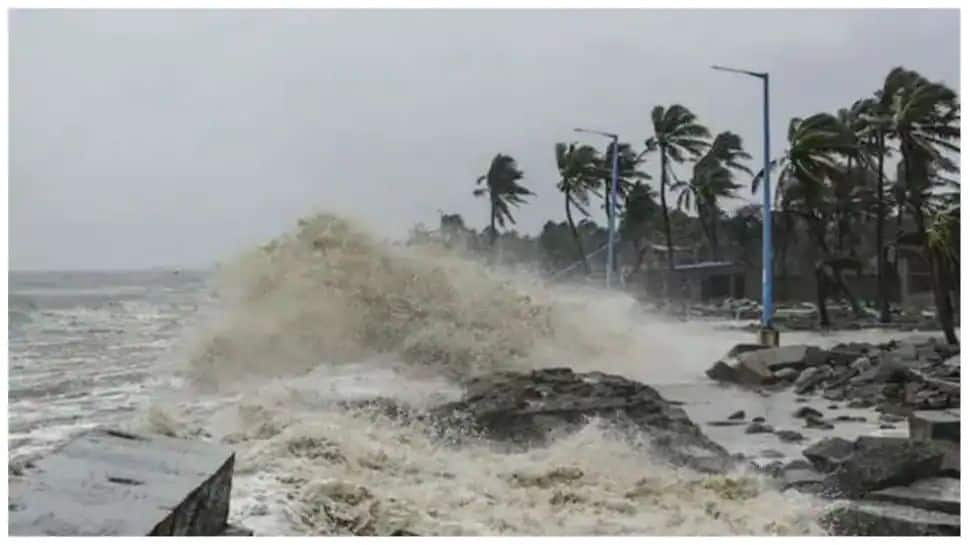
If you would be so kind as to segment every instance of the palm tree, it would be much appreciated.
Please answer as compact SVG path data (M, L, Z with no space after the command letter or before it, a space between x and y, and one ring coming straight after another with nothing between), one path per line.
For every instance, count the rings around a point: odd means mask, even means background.
M942 287L934 292L940 324L948 343L958 344L954 324L954 310L949 295L950 287L959 273L960 204L944 206L935 211L926 233L926 245L934 281Z
M660 170L661 176L660 195L664 224L664 231L667 248L668 268L672 270L674 266L674 258L669 213L666 198L671 170L671 162L680 164L691 157L699 157L708 146L707 140L710 136L708 129L697 122L695 115L682 105L676 104L666 108L656 105L651 114L654 132L654 136L645 141L645 154L657 149L660 154Z
M626 204L620 224L619 231L624 240L630 242L633 247L636 258L633 273L638 272L642 265L646 247L643 244L644 239L648 238L655 219L658 206L655 200L656 193L646 184L636 181L626 196Z
M620 142L616 147L618 151L617 164L618 169L616 197L617 198L616 209L618 213L622 213L623 206L628 194L638 181L651 179L649 175L636 169L644 161L644 155L635 153L630 144ZM611 192L614 145L610 143L602 154L596 168L598 182L591 192L599 197L599 187L602 186L604 206L608 224L613 211L609 204L609 200ZM616 266L616 261L619 257L619 253L614 253L614 270Z
M588 145L578 146L574 143L567 145L563 143L557 143L555 147L556 164L561 178L556 187L564 194L566 216L579 256L583 263L585 271L589 275L590 267L571 213L571 206L575 206L586 218L590 215L586 209L589 205L589 192L595 190L598 180L597 166L600 160L594 147Z
M857 315L862 315L861 308L842 280L839 269L845 267L844 259L834 260L827 239L828 229L833 213L832 181L840 178L844 172L838 158L857 154L857 143L855 138L835 116L825 113L819 113L804 119L796 118L791 121L788 132L788 147L782 158L772 161L771 167L778 169L776 197L780 202L781 208L804 219L808 225L815 243L824 257L816 265L817 289L820 324L828 327L829 321L825 304L827 283L833 284L848 297ZM763 176L763 170L755 176L752 183L752 191L756 192Z
M507 221L512 224L516 224L508 205L517 206L525 202L524 197L534 193L517 183L525 176L522 171L518 169L515 159L510 156L499 153L494 157L486 174L478 178L476 184L480 185L484 182L486 186L475 189L473 193L476 197L488 195L490 202L490 244L494 246L497 233L495 225L497 221L500 227L505 227Z
M956 344L957 340L952 330L952 316L947 316L948 297L943 274L938 272L944 269L939 253L934 251L930 244L927 221L938 213L938 188L956 183L938 173L958 172L958 167L945 153L959 153L960 122L960 105L956 93L944 84L931 82L917 73L899 69L903 74L903 81L893 102L893 129L899 144L903 176L901 194L908 209L915 221L918 237L923 243L926 254L934 273L931 277L939 320L949 342Z
M711 246L714 260L720 259L717 230L721 214L718 200L724 198L737 198L736 192L741 186L734 181L734 171L740 171L752 175L751 170L739 161L752 158L743 149L741 137L728 131L717 135L708 150L694 165L692 177L688 182L678 181L671 185L672 190L680 190L677 201L678 208L688 210L692 200L698 214L698 218Z

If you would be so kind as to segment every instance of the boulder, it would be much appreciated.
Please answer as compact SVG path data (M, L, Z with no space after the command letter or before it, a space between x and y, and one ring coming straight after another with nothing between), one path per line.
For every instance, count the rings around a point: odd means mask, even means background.
M812 429L820 429L825 430L834 429L833 425L819 418L811 417L806 418L805 428Z
M864 501L836 502L820 517L820 522L832 535L843 536L960 536L960 516L934 511L930 511L886 502Z
M800 433L796 431L792 430L781 430L773 432L781 441L791 443L796 442L800 442L804 440L804 436Z
M753 422L746 428L745 433L747 434L770 433L774 433L774 428L770 425L765 424L760 422Z
M938 411L916 411L909 418L910 439L919 441L946 440L960 443L960 418L958 413L944 410Z
M818 384L825 380L828 376L827 368L823 367L811 367L803 371L795 381L794 386L796 394L803 394L809 392Z
M806 418L811 417L820 418L824 415L820 411L808 406L802 406L793 413L794 418Z
M751 352L742 355L739 359L736 369L736 381L741 384L752 385L764 385L774 383L776 379L771 369L763 362L755 358L744 358L745 355L754 354L758 352Z
M850 457L854 451L854 446L852 442L841 438L828 438L815 443L804 450L802 454L808 459L817 470L827 473L833 471Z
M684 465L704 472L721 471L736 464L724 448L711 440L689 419L683 409L668 402L653 388L620 376L596 372L576 373L567 368L550 368L525 373L515 372L496 372L473 379L466 384L463 399L436 407L429 412L431 418L449 429L459 429L520 448L544 444L558 435L574 432L581 428L592 418L600 418L634 442L644 441L659 456L676 465Z
M745 411L741 410L735 412L728 416L729 421L730 420L743 420L745 417Z
M710 379L722 382L736 382L736 371L734 365L738 362L732 359L722 359L714 363L706 372L706 374Z
M826 477L826 491L836 497L860 498L867 492L892 486L905 486L917 480L939 475L942 466L943 452L930 443L912 441L902 438L880 437L861 437L854 442L852 453L836 467L834 471Z
M813 492L821 490L824 475L811 469L799 468L788 468L783 470L781 475L782 485L782 490L795 489L804 492Z

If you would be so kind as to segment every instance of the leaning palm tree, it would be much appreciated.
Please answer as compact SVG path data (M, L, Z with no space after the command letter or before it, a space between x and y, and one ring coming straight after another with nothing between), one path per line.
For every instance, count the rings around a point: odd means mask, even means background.
M828 241L828 229L834 213L833 208L832 181L843 175L843 168L838 159L857 153L857 141L832 114L820 113L804 119L796 118L790 122L788 134L788 146L782 158L772 161L770 167L778 169L776 196L782 209L803 219L808 226L817 247L824 257L816 266L817 288L820 324L827 327L829 323L825 300L828 285L832 284L847 296L857 315L862 315L863 311L841 278L839 269L848 266L843 259L834 259ZM752 183L752 192L756 191L763 178L763 170L755 176Z
M689 158L699 157L707 148L710 134L707 128L697 122L695 115L682 105L676 104L666 108L656 105L651 114L654 132L654 136L645 141L645 154L654 150L659 151L661 180L659 192L663 217L665 239L668 250L667 254L668 268L673 270L674 264L673 246L666 194L670 184L671 162L681 164Z
M689 210L692 200L705 235L711 245L714 260L720 259L717 231L721 215L721 211L718 201L725 198L736 198L741 185L737 184L734 179L735 170L752 175L751 170L739 161L752 158L744 149L739 135L727 131L717 135L708 150L694 165L691 179L687 182L677 181L670 188L675 191L679 190L677 201L678 208Z
M583 263L585 272L589 275L590 267L573 219L571 207L575 206L582 215L588 218L589 195L591 191L595 191L598 180L597 166L600 160L596 151L592 146L584 145L557 143L555 147L555 156L560 178L557 188L564 194L566 218L577 249L579 258Z
M484 186L474 190L473 195L478 196L488 195L490 202L490 244L494 246L497 234L496 223L501 227L505 227L506 223L516 224L511 212L509 206L517 206L525 202L524 197L534 193L517 183L524 177L523 171L519 170L515 159L510 156L499 153L494 157L486 174L478 178L476 184L481 186L484 181Z
M656 192L649 186L637 180L632 187L626 197L626 203L620 223L619 231L624 241L628 241L633 248L636 259L632 274L640 271L648 247L644 245L644 241L649 238L655 219L658 207L655 200Z

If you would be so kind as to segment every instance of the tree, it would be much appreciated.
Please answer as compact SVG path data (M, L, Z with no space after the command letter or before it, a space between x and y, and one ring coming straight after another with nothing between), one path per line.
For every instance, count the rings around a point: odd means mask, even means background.
M941 287L934 290L935 302L940 323L948 343L959 344L955 333L954 310L949 294L951 286L959 280L959 258L960 206L956 204L941 208L934 213L926 234L926 246L934 282Z
M676 104L666 109L662 106L655 106L651 115L655 135L645 141L645 153L658 149L660 156L661 183L659 192L663 217L665 238L668 249L667 254L668 268L672 270L674 266L674 256L669 213L666 197L671 171L671 162L680 164L691 157L699 157L709 145L706 139L710 136L708 129L697 122L695 115L682 105Z
M894 133L899 142L903 175L901 193L905 207L914 217L918 239L922 241L933 273L931 277L938 318L949 342L956 344L944 273L945 266L939 253L931 247L928 221L940 213L940 203L948 200L939 196L939 190L954 186L957 182L945 178L941 173L958 172L958 165L948 157L947 153L959 153L960 121L960 105L956 93L944 84L931 82L917 73L900 69L902 82L893 101Z
M688 182L678 181L671 185L672 190L680 190L677 200L678 207L686 210L690 208L692 200L705 235L709 241L714 259L719 261L720 255L717 232L720 221L721 211L718 201L724 198L737 198L737 190L742 187L734 181L734 172L739 171L752 174L751 170L739 161L750 159L750 155L744 151L740 136L730 132L722 132L716 136L709 149L694 165L692 176Z
M572 216L571 207L575 206L585 217L589 216L587 209L589 205L589 193L596 190L596 186L599 182L597 168L600 160L596 151L592 146L584 145L557 143L555 147L556 164L561 178L556 187L564 194L566 218L576 246L579 258L583 262L585 273L590 273L590 267Z
M638 272L642 265L645 251L644 240L649 238L649 234L654 224L658 207L655 200L656 193L647 185L637 181L627 195L625 208L620 222L619 233L624 241L629 241L633 248L636 258L633 272Z
M863 314L861 307L841 278L841 270L851 264L843 258L835 258L832 254L828 240L828 230L834 211L832 188L832 181L842 176L843 171L838 158L857 154L857 143L855 138L835 116L825 113L819 113L804 119L796 118L791 121L788 132L788 146L782 158L772 161L771 168L778 168L776 197L781 203L781 208L802 218L808 225L815 243L824 257L816 263L817 293L820 323L823 327L830 325L825 303L830 284L846 295L858 317ZM759 172L753 179L752 192L756 191L763 178L763 172Z
M534 195L532 192L518 183L524 176L523 172L518 169L515 159L510 156L499 153L494 157L486 174L478 178L476 184L481 186L484 181L485 186L474 190L473 195L478 196L488 196L490 203L490 223L489 232L490 243L493 247L497 236L496 223L501 227L505 227L507 221L512 224L516 224L511 212L509 206L517 206L525 202L524 196Z

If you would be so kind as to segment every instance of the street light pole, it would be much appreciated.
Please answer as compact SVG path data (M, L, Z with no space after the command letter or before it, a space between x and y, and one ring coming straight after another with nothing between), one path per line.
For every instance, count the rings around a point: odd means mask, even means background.
M772 216L770 190L770 144L769 121L769 74L765 72L756 72L719 66L714 65L712 69L743 74L761 79L763 84L763 136L764 140L763 195L763 223L762 274L762 311L760 339L762 344L777 346L779 342L778 333L772 328L773 308L773 295Z
M607 137L612 140L612 148L613 152L611 170L611 186L608 199L608 245L606 267L606 284L607 290L611 288L611 280L614 261L614 253L615 223L617 196L618 174L618 158L619 154L618 143L618 135L599 131L577 128L574 132L589 133Z

